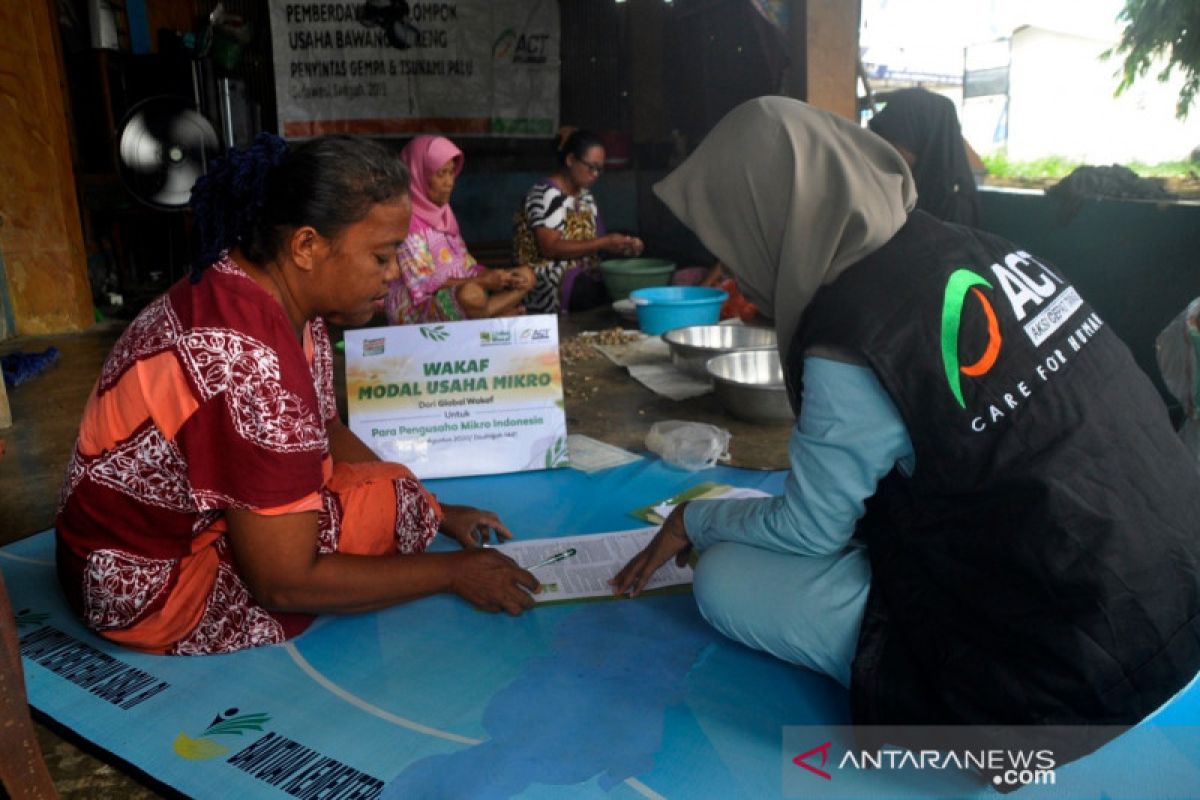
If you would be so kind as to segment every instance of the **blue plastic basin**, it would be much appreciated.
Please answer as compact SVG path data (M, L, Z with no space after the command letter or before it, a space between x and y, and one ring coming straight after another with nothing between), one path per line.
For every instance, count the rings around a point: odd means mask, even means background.
M630 299L635 305L640 330L651 335L657 335L676 328L697 325L715 324L719 319L720 307L728 297L727 292L715 288L691 286L667 286L636 289L630 293Z

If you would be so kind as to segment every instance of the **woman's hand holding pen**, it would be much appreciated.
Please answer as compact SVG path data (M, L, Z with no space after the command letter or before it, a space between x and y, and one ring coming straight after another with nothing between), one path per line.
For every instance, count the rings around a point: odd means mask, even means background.
M455 540L465 549L479 548L489 541L493 531L497 541L513 539L511 531L505 526L494 512L467 506L442 504L443 518L439 529L444 534Z
M614 594L619 595L627 593L632 597L636 597L642 590L657 570L671 558L675 558L677 566L682 566L687 563L692 547L687 537L683 519L683 511L687 504L683 503L674 508L654 538L643 550L632 558L609 582Z
M467 506L442 504L443 518L439 531L459 542L464 549L451 581L451 590L479 609L493 613L503 611L515 616L535 605L530 593L538 591L540 584L531 573L503 554L486 546L493 531L497 542L512 539L513 535L494 512Z

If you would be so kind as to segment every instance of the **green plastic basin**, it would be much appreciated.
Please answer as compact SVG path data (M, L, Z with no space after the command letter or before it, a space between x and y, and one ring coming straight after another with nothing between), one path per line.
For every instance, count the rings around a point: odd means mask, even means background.
M676 263L664 259L635 257L631 258L605 260L600 262L600 267L606 288L614 301L624 299L635 289L667 285L676 267Z

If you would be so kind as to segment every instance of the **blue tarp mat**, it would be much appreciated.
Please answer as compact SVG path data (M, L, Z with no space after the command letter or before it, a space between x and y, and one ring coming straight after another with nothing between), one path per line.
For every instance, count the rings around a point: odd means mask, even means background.
M698 798L995 796L965 772L940 770L837 770L831 781L792 762L806 744L821 745L822 727L848 723L848 695L835 682L726 640L701 619L689 594L545 606L517 618L479 613L457 598L440 596L371 614L323 618L294 642L224 656L158 657L123 650L91 634L74 619L60 595L54 574L52 531L0 548L0 562L18 618L30 704L49 717L161 783L193 797L408 798ZM550 537L642 527L627 513L705 480L780 492L783 474L722 468L690 474L649 459L592 475L566 470L432 481L428 485L446 502L471 504L497 511L520 538ZM1150 769L1163 759L1159 739L1131 755L1108 756L1110 748L1058 771L1058 787L1025 787L1020 797L1184 797L1199 794L1196 691L1167 710L1177 770Z

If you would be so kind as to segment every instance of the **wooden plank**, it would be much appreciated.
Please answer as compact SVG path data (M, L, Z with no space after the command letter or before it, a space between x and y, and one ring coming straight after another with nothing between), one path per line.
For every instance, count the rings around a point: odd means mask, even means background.
M0 192L0 215L5 219L0 231L0 246L5 256L9 294L18 334L32 334L81 330L92 324L92 307L72 169L59 62L55 51L56 21L49 0L37 0L27 3L0 3L0 28L6 31L7 46L0 49L0 107L5 109L8 124L0 126L0 173L6 176L4 191Z
M13 423L10 406L4 381L0 378L0 429L10 428ZM0 457L3 456L4 443L0 440Z
M857 122L858 117L856 91L858 52L858 32L860 17L860 4L836 0L808 0L804 4L805 12L804 29L806 33L805 50L802 54L793 53L793 58L802 57L806 66L807 90L804 99L812 105L841 115ZM798 4L793 3L792 9L794 14Z

